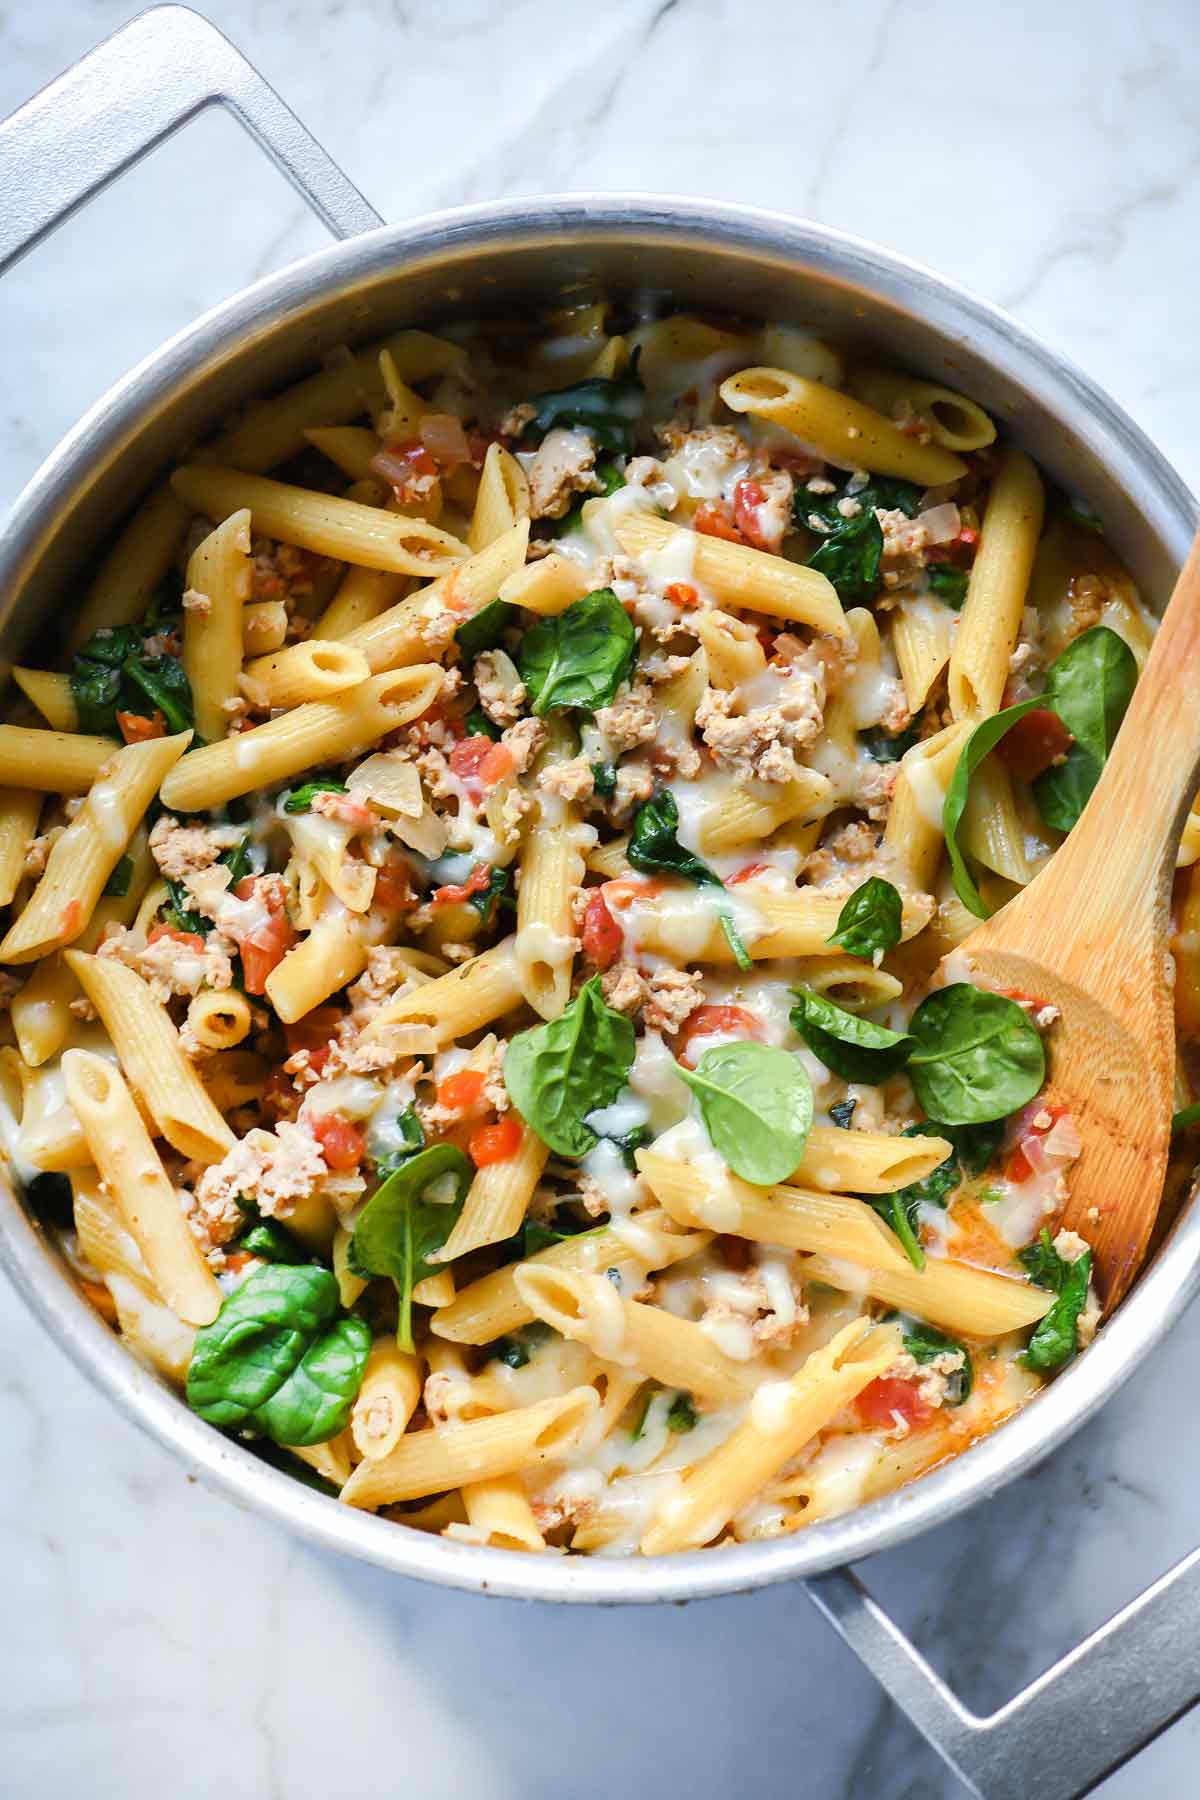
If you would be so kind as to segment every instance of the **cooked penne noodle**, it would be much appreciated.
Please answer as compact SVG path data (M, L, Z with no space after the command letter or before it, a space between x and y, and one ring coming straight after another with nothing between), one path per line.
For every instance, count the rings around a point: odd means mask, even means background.
M960 755L973 729L973 721L959 720L910 748L902 759L884 834L885 847L920 889L928 891L934 884L944 848L942 819L945 796Z
M194 996L189 1005L187 1015L187 1028L197 1043L203 1048L211 1050L225 1050L240 1044L250 1033L252 1026L252 1011L247 997L236 989L222 990L206 989Z
M949 662L958 625L958 616L953 610L930 595L921 595L901 602L892 617L892 641L904 686L908 707L914 715L923 707L934 684Z
M348 758L428 709L442 685L442 671L433 664L402 669L368 679L325 700L308 703L225 741L197 748L162 783L163 804L183 812L215 807L264 785L280 782L320 762Z
M82 606L69 632L68 647L74 650L98 629L130 624L143 615L185 535L191 516L190 508L176 496L169 481L163 481L141 503L113 543L89 587Z
M561 613L589 591L589 579L578 563L556 552L519 568L500 584L498 597L508 604L521 607L538 615L553 616Z
M365 681L370 673L365 656L340 642L305 641L248 663L240 679L241 690L256 707L264 709L286 709L312 701L323 700Z
M319 450L354 482L370 479L372 461L381 448L380 439L374 430L352 426L331 426L305 430L304 435L308 443Z
M77 732L79 727L78 711L72 690L69 676L32 668L13 667L12 676L17 685L42 715L55 732Z
M755 961L790 957L822 956L828 952L844 898L810 888L787 894L748 883L738 891L748 907L752 907L756 925L761 921L761 935L741 930L748 955ZM640 948L669 956L679 945L679 920L656 894L640 911L635 927ZM721 923L720 903L711 907L710 922L700 935L703 919L697 923L694 911L687 946L688 959L702 963L731 963L735 958ZM902 921L903 937L908 938L925 926L929 913L912 902L905 902Z
M467 540L470 551L478 552L494 542L530 514L530 495L528 479L516 458L497 442L489 446L485 457Z
M249 657L266 654L282 647L287 639L288 619L285 604L279 600L250 603L242 611L242 641L244 656Z
M373 673L424 661L430 655L429 631L437 637L442 619L448 614L458 615L460 624L495 599L503 581L524 564L529 528L528 521L521 521L510 531L464 561L451 572L350 631L344 640L365 654Z
M546 1547L527 1495L518 1476L509 1474L463 1485L461 1492L469 1530L462 1535L470 1541L510 1550L532 1552L543 1551ZM455 1527L447 1527L447 1535L454 1535Z
M709 587L722 607L769 613L779 618L811 625L815 630L845 637L845 617L835 589L821 573L748 546L694 533L690 561L695 578ZM625 553L645 560L647 553L676 555L680 528L650 514L632 514L617 527L616 536Z
M420 1400L422 1391L422 1365L418 1357L400 1350L392 1338L378 1338L373 1344L360 1389L352 1410L349 1431L360 1456L370 1461L378 1461L386 1457L400 1441Z
M449 1261L487 1244L503 1242L519 1229L549 1156L548 1146L522 1123L520 1144L514 1153L475 1170L460 1217L440 1254Z
M978 552L972 571L949 665L949 696L954 718L978 721L999 710L1009 672L1009 657L1015 647L1043 520L1045 494L1035 465L1024 453L1011 448L1003 453L989 492Z
M27 853L36 834L42 806L42 797L38 790L9 787L0 789L0 905L11 904L23 875Z
M721 398L734 413L747 413L790 432L837 466L904 478L930 487L958 480L967 470L960 457L936 444L923 444L903 432L893 421L845 393L783 370L761 367L743 369L720 384Z
M313 639L339 639L347 637L358 627L366 624L398 603L411 587L411 578L373 569L348 567L331 602L314 624L311 635Z
M954 1146L938 1135L905 1137L860 1130L847 1130L813 1124L809 1132L802 1160L788 1182L841 1194L884 1194L922 1181L951 1156Z
M79 1120L102 1179L116 1200L125 1224L137 1244L155 1284L170 1308L189 1324L206 1325L216 1317L222 1294L198 1247L127 1087L116 1069L98 1057L79 1049L64 1053L63 1072L69 1101Z
M996 428L989 416L973 401L951 389L894 371L866 369L857 372L851 383L853 394L880 413L889 414L902 424L916 418L927 427L932 442L949 450L962 453L987 447L996 439Z
M468 553L464 544L428 522L229 468L197 462L178 471L172 480L178 495L199 512L220 516L248 507L256 530L297 547L354 564L399 574L434 577L451 569Z
M97 736L74 735L41 729L0 724L0 785L66 795L84 795L119 748L115 740Z
M393 998L376 1013L363 1034L365 1041L376 1040L398 1025L422 1025L434 1032L439 1047L487 1026L517 1005L522 997L514 938L510 938L434 980Z
M251 593L250 512L242 508L229 516L199 544L188 561L184 604L183 667L191 688L197 732L209 742L224 737L231 719L230 704L236 698L242 662L244 609Z
M846 1261L813 1254L805 1259L801 1269L807 1279L869 1293L875 1299L917 1314L933 1323L980 1338L995 1337L1030 1326L1045 1316L1053 1302L1053 1295L1029 1282L943 1258L929 1260L921 1273L906 1264L904 1268L852 1268Z

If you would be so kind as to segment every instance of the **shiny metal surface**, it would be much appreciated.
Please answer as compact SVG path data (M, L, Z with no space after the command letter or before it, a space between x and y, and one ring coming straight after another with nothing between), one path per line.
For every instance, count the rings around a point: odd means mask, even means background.
M1056 480L1095 506L1146 593L1162 602L1191 539L1197 509L1185 486L1132 422L1089 380L997 311L922 268L856 240L782 216L659 196L576 195L459 210L372 231L267 278L197 321L121 381L79 422L18 498L0 539L0 650L11 659L45 628L116 524L168 461L239 402L306 371L329 346L360 342L400 324L518 310L595 290L636 301L726 310L812 325L858 345L881 345L916 369L963 387L998 416ZM134 1362L82 1298L22 1207L9 1197L0 1211L0 1258L29 1304L89 1378L203 1478L314 1541L399 1573L467 1589L555 1601L616 1603L693 1599L821 1573L895 1544L984 1498L1037 1462L1094 1413L1165 1333L1200 1286L1200 1211L1193 1202L1151 1267L1088 1354L1022 1413L952 1463L904 1491L780 1541L650 1561L521 1557L427 1537L316 1496L203 1425L174 1393ZM192 14L168 7L127 29L184 30L198 74L192 103L176 94L177 108L231 98L299 187L328 160L223 38ZM900 1634L840 1576L818 1586L815 1597L947 1757L968 1772L962 1708L925 1691L936 1678L884 1653ZM139 88L150 59L116 56L123 124L95 181L76 167L45 200L23 200L23 221L0 242L8 259L163 134L164 107ZM1110 1768L1147 1736L1138 1708L1118 1706L1115 1692L1105 1731ZM312 204L338 230L357 216L354 189L326 182ZM71 146L72 125L55 116L51 87L36 101L38 142ZM1020 1765L1017 1702L1011 1730L990 1735ZM269 144L274 130L296 127L310 150ZM0 169L11 168L12 120L0 126ZM61 93L88 92L88 60ZM89 99L101 112L119 103L110 86ZM1047 1677L1033 1688L1070 1696L1071 1686Z

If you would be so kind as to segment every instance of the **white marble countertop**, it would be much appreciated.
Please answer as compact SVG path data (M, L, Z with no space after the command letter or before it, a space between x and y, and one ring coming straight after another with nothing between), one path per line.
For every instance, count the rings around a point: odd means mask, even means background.
M503 195L624 185L749 201L808 215L914 255L1009 308L1108 387L1200 491L1200 363L1192 325L1200 268L1200 37L1193 0L1018 0L986 10L947 0L869 0L752 10L731 0L411 0L209 0L208 11L254 59L388 218ZM312 1550L204 1490L96 1396L4 1287L0 1292L0 1566L7 1623L0 1642L0 1786L16 1800L260 1800L401 1787L433 1800L599 1800L691 1794L946 1800L963 1793L794 1588L674 1610L570 1612L441 1593ZM1195 1313L1098 1418L1042 1468L991 1503L869 1566L869 1581L972 1706L993 1707L1191 1547L1200 1533L1200 1452L1179 1415L1200 1333ZM7 503L61 433L110 381L198 311L321 242L320 228L227 118L204 117L7 276L1 287L0 504ZM0 15L0 114L14 106L126 17L135 0L42 0ZM1194 1791L1200 1715L1195 1713L1101 1790L1108 1800L1167 1800Z

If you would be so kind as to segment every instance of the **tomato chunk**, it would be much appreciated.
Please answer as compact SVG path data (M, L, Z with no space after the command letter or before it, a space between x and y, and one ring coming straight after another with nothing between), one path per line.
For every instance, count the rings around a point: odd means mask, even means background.
M357 1166L362 1160L365 1150L365 1139L358 1127L337 1113L310 1119L312 1133L321 1147L327 1166L332 1170L348 1170Z
M445 1077L437 1086L437 1103L448 1110L463 1111L479 1105L483 1099L486 1077L478 1071L464 1069Z
M474 869L466 882L459 884L449 884L434 890L431 899L433 906L465 902L477 893L486 892L491 876L491 866L485 863L479 863Z
M740 544L746 542L742 534L735 524L728 504L724 502L703 502L697 509L692 521L693 527L696 532Z
M585 956L597 969L606 970L617 960L623 947L623 933L609 911L602 889L597 889L589 895L584 915L582 929L582 944Z
M685 1020L675 1040L675 1055L688 1067L695 1066L690 1054L690 1046L694 1040L715 1035L734 1035L761 1041L763 1036L761 1022L747 1009L734 1005L703 1005L696 1008Z
M511 1159L521 1147L524 1136L521 1124L511 1113L495 1123L480 1127L471 1134L468 1147L470 1157L478 1168Z
M766 501L766 492L756 480L744 479L737 483L734 490L733 507L734 522L744 541L754 547L765 550L769 548L758 520L757 511Z
M512 772L515 765L511 752L503 745L483 735L473 735L459 740L450 751L449 762L452 773L470 790L481 791L492 786Z
M393 860L385 863L378 869L376 883L373 895L373 905L385 908L399 909L409 904L414 898L412 885L407 868L401 863Z
M700 603L700 596L696 588L689 583L675 582L668 585L664 590L664 599L684 610L697 607Z
M1033 780L1053 764L1056 758L1065 753L1073 741L1072 736L1056 713L1047 708L1035 708L1018 721L1004 736L996 748L997 754L1015 776L1027 782Z
M855 1406L864 1424L870 1427L887 1429L894 1426L896 1413L911 1426L923 1423L932 1417L932 1408L921 1398L916 1382L882 1375L874 1380L858 1395Z
M156 708L150 718L127 711L118 711L115 715L117 723L126 744L132 744L151 740L165 735L165 721L162 713Z
M240 934L235 924L227 927L227 933L237 943L241 955L246 992L251 995L263 995L267 978L294 944L296 935L287 914L278 882L273 878L260 888L261 878L250 876L239 882L235 890L236 897L245 900L263 895L268 910L267 917L247 933Z
M759 874L767 872L770 866L761 862L752 862L728 878L726 885L731 886L738 885L755 879Z

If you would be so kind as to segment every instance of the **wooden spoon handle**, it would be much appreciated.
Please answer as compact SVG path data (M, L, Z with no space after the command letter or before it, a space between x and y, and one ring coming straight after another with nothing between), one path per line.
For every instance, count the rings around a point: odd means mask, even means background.
M1101 915L1115 929L1124 917L1152 906L1166 910L1181 830L1200 780L1200 534L1182 570L1102 776L1076 827L1049 866L1074 884L1070 929L1078 931L1086 918Z

